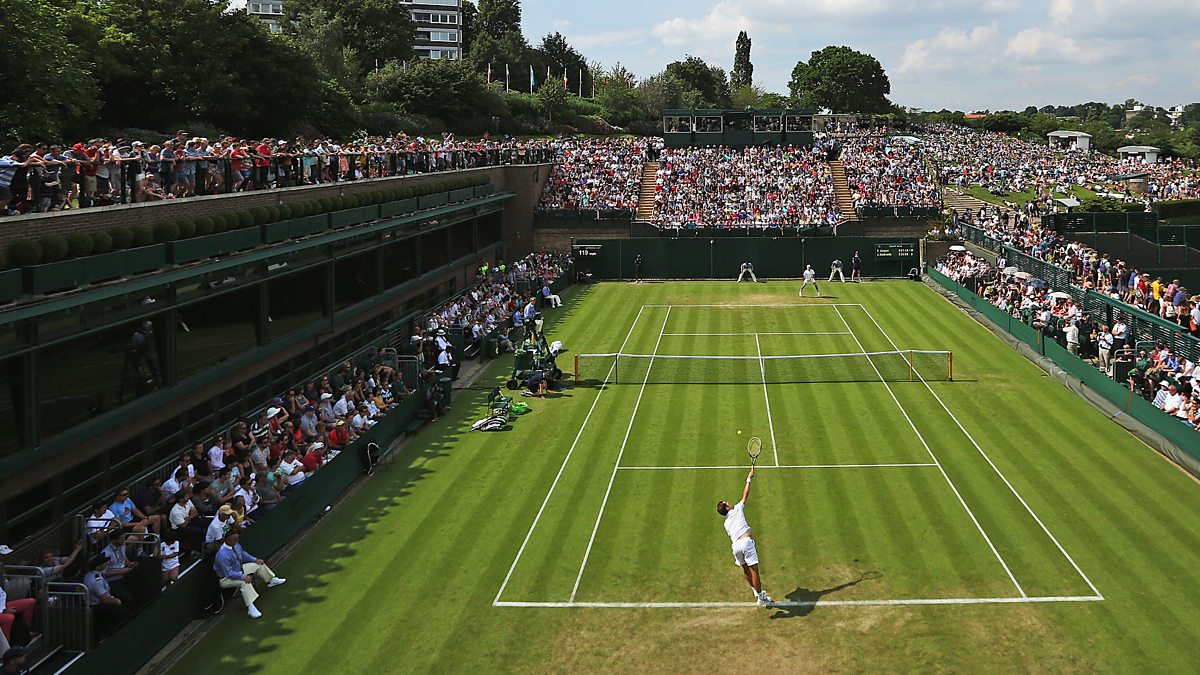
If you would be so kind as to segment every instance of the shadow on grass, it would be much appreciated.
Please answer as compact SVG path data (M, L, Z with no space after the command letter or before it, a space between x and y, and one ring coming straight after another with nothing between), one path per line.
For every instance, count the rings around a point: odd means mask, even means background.
M788 602L799 603L794 606L775 607L775 612L768 618L775 619L787 619L807 616L812 613L823 597L852 587L864 581L877 579L882 575L877 572L868 572L853 580L826 589L816 590L800 587L790 592L785 596Z

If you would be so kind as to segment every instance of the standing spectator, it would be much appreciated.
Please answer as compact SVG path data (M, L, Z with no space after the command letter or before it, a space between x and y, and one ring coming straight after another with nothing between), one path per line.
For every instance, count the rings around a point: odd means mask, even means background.
M287 579L276 576L263 560L246 553L239 543L240 532L235 529L227 533L221 546L218 550L214 562L214 569L222 588L237 588L241 593L250 618L259 618L263 615L255 606L258 594L253 585L255 576L267 583L268 588L282 585Z
M161 562L162 581L164 590L176 582L179 575L181 548L180 543L174 532L166 531L159 543L157 559Z

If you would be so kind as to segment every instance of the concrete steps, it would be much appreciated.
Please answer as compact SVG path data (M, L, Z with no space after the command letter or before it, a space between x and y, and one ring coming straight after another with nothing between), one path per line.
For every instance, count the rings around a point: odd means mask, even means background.
M844 222L855 222L859 220L854 205L853 196L849 187L843 163L839 160L829 161L829 166L833 180L836 200L838 208L844 218Z
M655 213L656 183L656 176L659 166L659 162L647 162L644 166L635 220L639 222L653 222Z

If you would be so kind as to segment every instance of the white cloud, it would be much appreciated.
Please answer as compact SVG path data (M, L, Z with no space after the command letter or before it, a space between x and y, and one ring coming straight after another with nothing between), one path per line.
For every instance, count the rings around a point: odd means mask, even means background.
M640 45L645 42L646 38L645 32L640 29L606 31L594 34L574 35L569 38L570 45L585 52L592 49L601 49L615 47L623 47Z
M935 70L946 70L960 66L963 60L984 61L990 60L991 47L997 32L996 24L985 26L977 26L970 31L949 27L944 28L933 38L923 38L910 43L905 49L897 73L901 74Z
M551 26L554 30L559 31L564 31L569 29L573 26L573 22L569 20L563 19L556 19L551 22Z
M982 11L988 13L999 14L1014 11L1020 7L1018 0L986 0L981 6Z
M1021 31L1014 36L1007 45L1006 54L1012 57L1030 60L1058 59L1077 64L1091 64L1100 60L1101 54L1096 48L1086 49L1079 46L1074 38L1033 26Z
M1057 24L1063 23L1069 20L1075 11L1075 0L1052 0L1049 7L1049 15L1052 21Z

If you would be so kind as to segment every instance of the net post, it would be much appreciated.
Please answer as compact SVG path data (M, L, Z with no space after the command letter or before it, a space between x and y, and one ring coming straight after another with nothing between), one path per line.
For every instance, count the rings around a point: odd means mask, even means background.
M949 350L948 355L948 380L953 382L953 352Z
M613 372L614 378L613 380L614 384L619 384L619 359L620 355L619 353L614 356Z
M579 354L575 354L574 359L574 378L575 382L578 382L580 378L580 359Z

